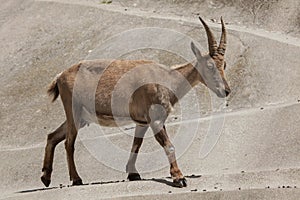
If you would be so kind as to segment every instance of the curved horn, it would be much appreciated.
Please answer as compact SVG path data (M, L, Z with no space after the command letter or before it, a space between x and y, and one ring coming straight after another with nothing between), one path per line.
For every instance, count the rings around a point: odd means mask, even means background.
M217 51L220 55L224 56L226 48L226 31L224 23L222 17L221 18L222 30L222 34L220 40L219 46L217 50Z
M208 26L200 16L199 18L204 27L206 31L208 40L209 52L210 55L213 56L217 54L217 43L213 34Z

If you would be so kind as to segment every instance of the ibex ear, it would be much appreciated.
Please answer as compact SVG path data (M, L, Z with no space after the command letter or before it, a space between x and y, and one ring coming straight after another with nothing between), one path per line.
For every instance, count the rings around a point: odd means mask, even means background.
M202 57L200 50L195 46L195 45L192 41L191 43L191 48L193 52L197 59L203 58Z

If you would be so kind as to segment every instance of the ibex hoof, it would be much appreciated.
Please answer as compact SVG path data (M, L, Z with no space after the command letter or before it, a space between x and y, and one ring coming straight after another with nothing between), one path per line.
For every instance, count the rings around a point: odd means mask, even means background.
M129 173L128 177L126 178L130 181L142 180L141 179L141 178L139 174L137 173Z
M41 180L46 187L50 187L49 186L51 182L51 180L50 179L46 179L43 175L41 178Z
M181 179L177 179L173 180L173 183L175 187L180 187L178 188L186 187L187 186L187 182L185 178L179 178Z
M79 180L74 180L72 184L74 186L83 185L83 183L81 179L77 179Z

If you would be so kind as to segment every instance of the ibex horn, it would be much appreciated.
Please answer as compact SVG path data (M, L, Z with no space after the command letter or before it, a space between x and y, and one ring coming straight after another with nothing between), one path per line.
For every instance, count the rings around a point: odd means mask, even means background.
M226 31L224 23L222 18L221 16L222 31L222 35L221 35L219 47L218 46L217 52L223 56L224 56L226 48Z
M213 56L217 54L217 43L213 34L208 26L200 16L199 18L204 27L206 31L208 40L209 52L210 56Z

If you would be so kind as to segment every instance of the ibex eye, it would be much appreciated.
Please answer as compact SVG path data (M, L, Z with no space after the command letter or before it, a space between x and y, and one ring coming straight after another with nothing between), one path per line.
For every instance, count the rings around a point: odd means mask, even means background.
M210 70L214 68L214 65L212 64L208 64L207 68L208 66L208 70L209 68Z

